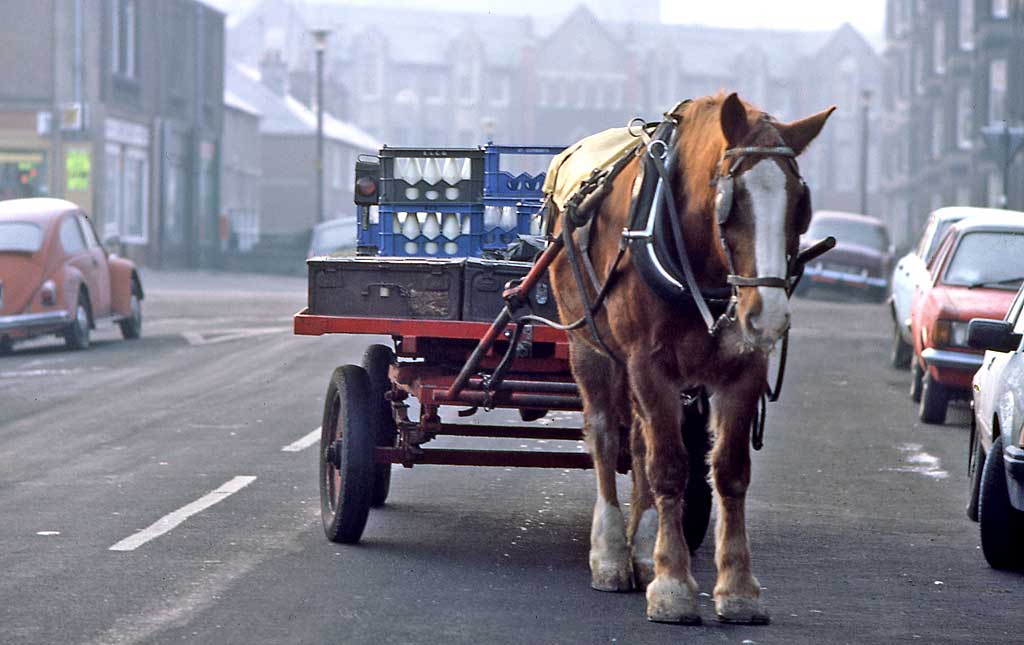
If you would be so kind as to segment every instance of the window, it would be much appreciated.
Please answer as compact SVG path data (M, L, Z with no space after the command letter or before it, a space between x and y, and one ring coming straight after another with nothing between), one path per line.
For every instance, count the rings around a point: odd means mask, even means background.
M95 234L89 221L84 215L77 217L79 225L81 229L82 235L86 242L87 247L91 248L95 248L99 246L99 243L96 238Z
M120 234L119 225L121 218L122 201L120 197L122 192L122 147L117 144L107 144L105 151L105 191L104 238Z
M970 186L966 184L961 184L956 187L954 205L963 206L971 206L970 191Z
M1006 119L1007 72L1007 59L995 59L990 62L989 71L989 123L996 123Z
M931 153L933 158L940 158L944 149L944 114L941 106L937 106L933 112L931 144Z
M509 105L511 91L510 86L510 78L507 76L499 76L493 75L489 77L488 86L489 102L495 106L503 107Z
M933 24L933 69L934 73L940 75L945 73L946 69L946 55L945 40L946 30L945 21L940 18Z
M42 229L37 225L30 222L0 222L0 252L10 251L17 252L35 253L41 248L43 237Z
M1003 205L1002 194L1002 180L999 172L994 171L987 174L987 204L991 207L1000 207Z
M147 239L147 220L146 215L148 199L148 161L144 151L138 149L130 148L126 150L124 167L122 219L120 229L122 239L127 242L145 243Z
M974 6L975 0L959 0L959 5L958 28L960 49L967 51L974 50Z
M964 84L959 87L957 93L957 120L956 124L957 132L957 144L960 149L965 150L971 149L972 145L973 129L972 125L973 115L973 97L970 85Z
M991 5L991 16L994 18L1003 19L1008 18L1009 12L1009 0L992 0Z
M1024 254L1024 235L1002 232L984 232L980 231L964 234L948 264L943 281L946 284L964 286L982 285L1015 290L1020 286L1020 270L1014 263L1005 261L1009 258L1017 258Z
M137 21L136 0L113 0L112 4L111 41L111 70L115 73L125 77L134 78L136 74Z
M75 221L74 215L63 218L61 224L59 234L60 240L66 254L71 255L75 255L84 252L87 248L80 229Z

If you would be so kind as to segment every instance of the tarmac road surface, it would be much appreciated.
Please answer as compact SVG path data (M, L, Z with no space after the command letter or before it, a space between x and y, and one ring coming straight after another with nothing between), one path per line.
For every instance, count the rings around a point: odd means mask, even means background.
M702 596L703 627L681 627L646 622L643 593L611 594L590 590L587 557L593 474L581 471L436 467L396 468L388 506L372 512L360 546L340 546L325 540L319 518L316 443L308 438L319 425L327 379L335 365L358 361L371 338L291 336L289 317L305 303L303 279L147 272L143 339L126 343L113 326L98 331L88 352L67 352L56 340L35 341L0 359L0 642L5 643L516 643L683 642L770 643L1019 642L1024 576L989 569L980 552L977 526L965 518L968 411L958 406L945 426L922 426L906 395L909 375L886 368L887 324L883 307L798 300L783 400L770 407L765 449L755 455L748 518L754 565L773 619L769 626L732 626L715 623L711 598ZM695 577L706 595L715 585L711 535L694 559ZM528 441L505 441L501 447L551 448ZM490 422L508 422L513 415L495 413ZM622 478L622 500L628 500L628 479ZM579 423L571 414L555 421Z

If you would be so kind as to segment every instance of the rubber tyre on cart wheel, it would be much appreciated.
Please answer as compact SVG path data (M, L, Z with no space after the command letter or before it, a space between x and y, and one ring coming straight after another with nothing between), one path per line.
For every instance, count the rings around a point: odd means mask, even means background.
M971 437L969 462L968 467L968 502L966 506L966 513L968 518L973 521L978 522L978 514L981 480L982 473L986 457L975 429Z
M921 395L923 376L923 371L918 360L916 358L912 359L911 374L911 380L909 392L910 397L913 402L919 403L921 399Z
M320 490L322 519L326 536L333 542L353 544L358 542L365 527L372 497L374 445L380 418L371 404L372 385L366 370L359 366L346 365L336 369L332 375L326 396L320 447Z
M710 468L707 460L710 444L707 427L709 420L709 402L706 394L702 393L698 401L684 407L684 419L682 427L684 443L688 452L689 474L684 496L683 531L687 545L691 553L695 553L703 541L709 525L713 503L711 486L708 480Z
M1024 563L1020 544L1024 539L1024 514L1012 507L1009 498L1003 456L1003 438L999 437L993 442L983 468L979 501L979 517L981 545L984 556L989 565L997 569L1019 569Z
M930 372L925 372L922 382L921 395L919 409L919 417L922 422L929 424L941 424L945 422L949 399L949 393L947 388L933 378Z
M904 341L901 334L898 323L893 320L893 339L890 354L890 364L892 368L904 370L910 368L911 361L913 357L913 347Z
M376 344L368 347L364 354L362 364L369 376L371 388L371 400L378 409L379 422L377 439L374 445L382 447L395 447L397 438L397 429L390 401L385 399L385 394L391 390L391 383L389 375L389 367L395 363L395 353L385 345ZM371 499L371 507L383 506L389 494L392 464L388 463L376 463L373 469L373 485Z

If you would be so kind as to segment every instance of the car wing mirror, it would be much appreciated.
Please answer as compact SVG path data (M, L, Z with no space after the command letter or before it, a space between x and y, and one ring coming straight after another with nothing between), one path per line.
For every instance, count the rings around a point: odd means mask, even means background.
M989 350L1001 352L1010 352L1015 350L1019 347L1021 340L1021 334L1013 333L1012 326L1009 322L1002 320L976 318L969 321L967 339L969 346L976 349Z

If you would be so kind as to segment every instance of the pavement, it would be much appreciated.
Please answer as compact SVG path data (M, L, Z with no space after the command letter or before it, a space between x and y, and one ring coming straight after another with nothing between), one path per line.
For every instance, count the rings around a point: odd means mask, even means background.
M715 623L710 596L701 598L702 627L668 626L645 621L643 593L611 594L590 590L587 554L594 475L583 471L438 467L395 468L389 504L372 511L361 544L347 547L326 541L320 522L316 440L327 380L335 365L358 362L366 345L389 339L348 336L294 337L289 318L306 302L303 278L146 270L143 339L125 342L113 326L96 331L92 349L69 353L57 339L34 340L0 362L0 643L417 643L622 642L773 643L1016 642L1023 576L991 570L980 553L977 526L965 517L968 410L958 405L944 426L922 426L906 394L910 375L887 367L887 316L882 306L797 300L785 393L770 409L765 448L754 455L753 481L748 497L748 523L754 566L773 620L769 626L734 626ZM694 574L704 595L715 585L711 535L694 558ZM545 449L535 442L475 440L460 445ZM496 412L481 423L510 423L515 416ZM628 478L622 478L621 498L628 501Z

